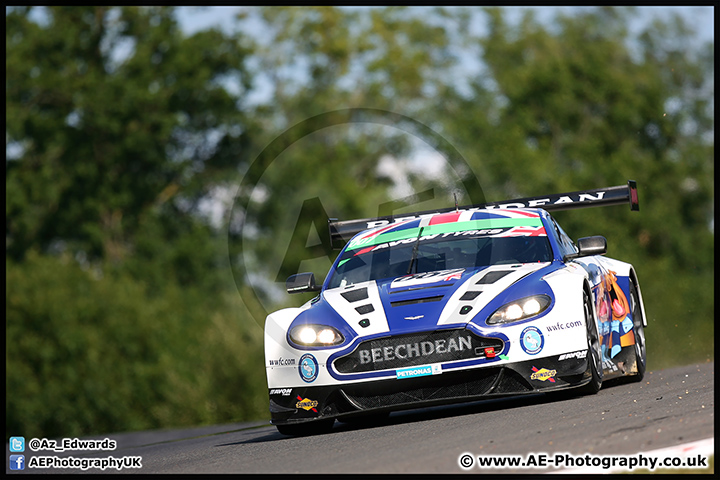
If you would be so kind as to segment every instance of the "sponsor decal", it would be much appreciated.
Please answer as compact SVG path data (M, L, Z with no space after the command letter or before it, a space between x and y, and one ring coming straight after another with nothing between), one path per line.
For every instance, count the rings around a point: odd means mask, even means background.
M345 252L355 251L354 256L362 255L368 253L399 246L412 244L416 242L423 243L429 241L451 237L462 237L473 238L488 237L547 236L544 227L535 225L529 226L514 226L519 222L515 220L508 223L508 227L502 228L474 229L453 231L444 231L418 237L412 233L418 229L404 229L397 232L384 233L375 238L358 239L350 242L350 245ZM437 230L438 226L428 226L427 230ZM397 238L392 241L385 241L388 237ZM528 222L522 220L523 224ZM467 223L477 223L472 221Z
M488 347L484 349L485 357L488 358L494 358L496 355L493 347Z
M547 325L547 331L550 332L557 331L579 327L584 325L583 321L577 320L578 321L564 322L558 322L554 325Z
M431 272L417 274L404 276L396 279L392 282L390 288L395 288L408 287L439 282L446 282L452 280L457 280L461 278L462 274L465 270L463 267L459 269L454 269Z
M341 374L385 370L391 375L398 368L469 360L482 362L495 360L486 358L485 348L492 347L496 356L505 351L508 338L498 332L491 337L479 336L466 329L450 329L441 331L415 333L369 340L360 343L355 350L334 360L332 368Z
M290 396L293 389L289 388L282 388L280 389L271 389L269 393L271 395L275 395Z
M442 373L442 369L441 364L433 364L427 365L414 367L410 367L396 370L396 378L399 379L410 378L422 376L435 375Z
M505 360L505 361L509 360L509 357L505 355L501 355L503 354L499 355L498 355L500 359Z
M604 360L602 363L604 369L611 371L609 372L614 372L618 371L618 368L615 363L610 360Z
M586 358L587 354L587 350L580 350L582 351L578 351L570 353L563 354L559 356L558 361L566 360L575 358L576 359L582 359Z
M447 339L437 339L434 341L426 341L390 346L368 349L370 350L359 350L358 354L361 364L375 363L397 359L409 359L409 358L430 356L434 354L449 354L457 351L472 350L472 335L464 335L466 336L451 337Z
M533 372L530 377L531 380L548 381L555 384L555 380L554 378L557 372L556 370L549 370L545 368L538 369L533 366L532 369Z
M417 320L425 317L423 316L425 315L420 315L416 316L404 317L405 320Z
M594 197L591 193L576 193L556 195L546 198L539 198L519 199L510 203L490 205L484 205L484 209L501 209L530 208L541 207L547 205L552 205L569 204L577 202L597 201L602 200L606 192L604 191L598 191Z
M495 237L508 237L531 236L547 236L546 232L543 226L524 226L520 227L515 227L492 236Z
M596 291L596 308L602 340L603 357L608 358L613 358L620 353L623 347L635 344L635 339L632 321L632 315L627 297L618 283L617 273L609 270L606 274L602 275Z
M527 326L522 332L520 338L520 345L525 352L530 355L534 355L540 352L544 345L544 338L542 333L536 326Z
M463 213L472 213L472 221L485 220L502 220L522 218L538 218L537 214L516 209L529 207L531 208L547 204L551 199L530 199L525 203L505 204L503 211L497 211L490 216L480 210L485 208L498 210L499 205L492 205L484 204L469 208L462 208L447 212L439 211L435 212L410 214L400 217L388 217L362 221L349 221L357 224L356 231L368 230L381 227L387 227L375 232L371 232L366 236L376 235L384 232L399 224L408 220L430 218L429 225L434 225L458 222L462 222ZM563 201L558 203L567 203L567 197L562 197Z
M374 231L355 237L349 241L345 251L359 250L354 255L360 255L372 251L420 242L424 242L451 237L476 237L500 234L504 231L517 227L537 227L543 225L538 215L531 218L524 216L520 218L512 218L502 217L456 222L446 222L434 223L430 221L428 225L422 227L415 225L411 227L400 225L400 221L413 219L411 217L400 219L396 222ZM420 234L420 228L424 234Z
M300 409L301 408L307 411L311 410L316 413L318 409L314 408L318 406L318 401L300 397L301 396L297 396L298 401L296 404L296 408Z
M292 358L293 359L285 359L281 357L281 358L277 359L273 359L269 360L269 366L292 366L296 365L296 359Z
M300 359L298 369L302 380L309 383L314 381L318 375L318 362L312 354L304 354Z

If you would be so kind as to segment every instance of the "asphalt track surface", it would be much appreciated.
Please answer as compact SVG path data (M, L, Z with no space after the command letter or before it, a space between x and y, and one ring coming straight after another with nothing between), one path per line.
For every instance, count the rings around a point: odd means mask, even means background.
M26 466L33 456L91 458L140 456L142 469L88 469L84 473L162 474L187 473L463 473L556 473L558 469L462 469L459 464L460 455L486 456L568 453L574 455L630 455L714 437L714 362L648 372L641 383L605 384L597 395L558 398L537 395L397 412L375 425L348 425L337 422L329 434L301 437L287 437L265 422L229 424L189 429L127 433L89 437L99 439L110 438L118 443L114 451L33 452L26 448ZM76 469L26 469L22 471L10 471L6 460L6 473L83 473Z

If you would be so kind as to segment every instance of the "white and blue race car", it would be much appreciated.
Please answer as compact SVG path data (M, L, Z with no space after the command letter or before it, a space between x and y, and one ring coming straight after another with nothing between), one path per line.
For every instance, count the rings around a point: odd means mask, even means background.
M319 291L317 296L300 307L270 313L265 322L265 353L271 421L282 434L295 435L329 430L336 420L351 421L400 409L577 388L590 394L598 391L605 380L626 375L639 382L644 376L646 360L644 329L647 325L638 277L632 265L605 257L607 245L604 236L582 237L574 244L547 210L630 203L632 210L638 210L636 183L631 181L625 186L514 200L501 204L489 204L390 217L329 223L333 243L347 241L321 286L316 285L313 273L293 275L286 283L288 293Z

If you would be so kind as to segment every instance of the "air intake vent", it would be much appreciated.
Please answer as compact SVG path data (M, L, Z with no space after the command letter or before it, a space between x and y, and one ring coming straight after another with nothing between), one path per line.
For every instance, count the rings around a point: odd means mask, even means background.
M374 308L371 303L363 306L356 307L356 311L360 314L365 314L370 313L374 311Z
M448 400L477 397L491 392L500 372L500 368L487 368L465 373L422 377L418 379L404 380L400 382L385 383L383 388L370 391L366 388L359 388L351 386L344 388L343 392L349 401L361 409L368 409L389 406L419 404L444 399Z
M368 298L368 292L367 288L362 288L353 290L341 293L342 297L349 302L354 302L366 299Z
M468 291L462 295L460 299L460 300L465 301L473 300L481 293L483 293L480 291Z
M509 271L496 271L494 272L489 272L479 280L476 284L490 284L494 283L508 274L513 272Z
M422 303L435 302L442 300L443 294L438 296L427 297L408 300L398 301L391 302L392 307L402 306L405 305Z

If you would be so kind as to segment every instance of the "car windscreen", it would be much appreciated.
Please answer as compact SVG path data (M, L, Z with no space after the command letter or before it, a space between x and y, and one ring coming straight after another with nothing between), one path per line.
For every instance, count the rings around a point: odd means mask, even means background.
M552 251L545 230L541 225L483 229L477 229L470 225L465 226L455 225L452 231L439 231L431 227L410 229L377 235L368 240L352 242L342 251L336 268L329 281L328 289L356 283L417 273L460 268L470 268L493 265L544 262L552 261Z

